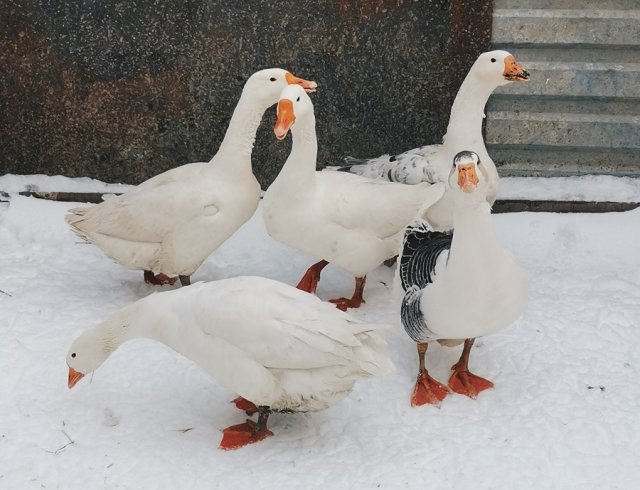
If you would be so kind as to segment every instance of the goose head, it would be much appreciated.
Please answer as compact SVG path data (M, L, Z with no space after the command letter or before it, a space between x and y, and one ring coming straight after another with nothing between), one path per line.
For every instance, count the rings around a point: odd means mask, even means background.
M313 105L309 97L301 86L295 85L290 85L285 88L281 92L277 107L277 119L274 128L274 132L278 140L283 140L286 136L288 132L295 123L297 118L301 118L309 114L313 114Z
M481 77L482 79L494 81L498 85L504 85L511 82L529 81L531 75L516 61L515 57L508 52L503 50L495 50L487 52L481 54L471 68L475 75Z
M68 385L69 389L73 388L85 375L91 373L101 366L113 351L114 347L111 342L106 341L102 342L95 336L94 332L90 330L83 334L74 341L68 351L66 361L69 369L68 374Z
M488 188L488 174L478 155L475 152L464 150L455 155L448 180L449 186L458 196L467 196L466 200L472 197L479 198L470 200L486 200L486 196Z
M300 87L303 91L314 92L317 87L316 82L307 80L297 77L290 72L286 70L278 68L268 68L255 73L246 81L244 90L255 94L262 100L269 105L273 104L278 98L282 90L289 85Z

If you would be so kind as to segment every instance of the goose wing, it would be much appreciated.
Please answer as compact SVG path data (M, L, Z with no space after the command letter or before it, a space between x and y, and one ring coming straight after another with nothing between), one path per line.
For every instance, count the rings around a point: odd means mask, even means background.
M349 156L344 160L348 164L340 167L336 170L351 173L374 179L380 179L407 184L416 184L422 182L434 183L440 181L439 174L438 157L443 145L426 145L395 155L386 154L376 158L368 159L357 159Z

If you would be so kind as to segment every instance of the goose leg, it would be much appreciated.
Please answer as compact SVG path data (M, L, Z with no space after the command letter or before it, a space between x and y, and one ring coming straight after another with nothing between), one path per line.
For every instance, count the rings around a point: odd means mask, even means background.
M182 286L187 286L191 284L190 275L179 275L178 277Z
M172 285L179 279L175 277L170 277L162 273L158 274L154 274L152 271L144 270L144 282L148 284L155 285Z
M492 382L469 372L468 365L468 361L471 348L475 340L474 338L465 340L463 351L461 356L458 362L452 366L452 373L448 384L451 389L455 392L469 397L475 399L479 393L494 386Z
M322 270L328 265L328 262L324 260L321 260L309 268L301 279L296 287L298 289L314 294L316 293L317 285L320 279L320 275Z
M258 409L259 415L257 423L247 418L246 423L231 426L223 430L223 437L220 443L220 449L227 450L237 449L246 445L258 442L274 434L266 428L267 422L271 411L269 406L260 406Z
M430 376L425 366L425 354L428 347L428 343L418 343L417 346L419 358L419 372L411 399L411 405L414 407L429 404L439 406L441 402L447 395L450 391L448 387L439 382Z
M244 411L247 415L251 416L259 411L258 407L253 403L238 395L233 401L233 402L237 408Z
M345 311L349 308L359 308L361 304L365 302L363 298L363 291L365 284L366 280L366 276L361 277L355 277L355 289L353 294L351 298L347 298L343 297L329 300L330 302L335 304L338 309Z

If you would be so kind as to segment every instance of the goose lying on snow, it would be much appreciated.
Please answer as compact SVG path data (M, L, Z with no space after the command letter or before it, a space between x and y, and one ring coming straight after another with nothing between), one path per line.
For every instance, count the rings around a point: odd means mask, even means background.
M450 345L452 340L464 341L463 353L458 363L453 366L449 386L453 391L475 398L480 391L492 387L492 383L469 372L468 357L475 338L493 333L511 324L522 313L526 300L526 288L524 274L511 255L499 243L494 232L490 206L486 200L489 184L488 173L477 154L463 150L455 157L448 181L453 201L454 235L432 231L424 221L407 228L399 270L402 285L406 292L401 309L402 322L408 334L418 345L420 367L418 377L411 401L413 406L428 403L438 404L448 393L448 388L430 377L425 366L424 356L429 341L437 340Z
M265 193L262 210L267 232L275 239L304 253L322 259L308 270L297 287L314 294L320 277L320 272L329 262L339 266L356 276L356 287L352 298L340 298L334 301L340 309L358 308L363 301L362 295L366 274L396 254L401 242L404 227L424 209L440 198L444 190L442 184L435 185L424 183L413 186L377 181L346 173L316 171L317 144L313 106L310 99L301 87L289 86L283 90L278 106L278 115L274 131L278 139L283 139L291 129L293 140L291 152L278 176Z
M448 177L452 159L458 152L468 148L474 148L483 163L489 180L488 184L487 199L491 205L495 201L499 188L499 178L494 164L487 152L482 133L482 124L485 106L490 95L497 87L509 83L529 80L529 73L519 65L511 54L505 51L497 50L481 54L471 68L460 88L452 106L449 123L442 144L428 145L394 156L386 155L377 158L360 160L351 158L347 159L350 165L338 169L372 178L379 178L408 184L446 182ZM438 230L449 230L452 226L452 201L447 191L444 198L429 209L426 216L429 222Z
M225 429L220 448L233 449L262 439L273 434L265 427L271 411L295 412L318 411L333 405L347 396L358 379L385 374L394 367L386 352L386 344L377 332L382 326L360 321L309 294L273 280L257 277L237 277L208 283L197 283L188 288L152 294L115 312L99 325L83 333L71 345L67 357L69 369L68 386L72 387L84 376L94 371L123 343L136 337L146 337L163 343L191 360L220 383L243 398L236 399L237 407L259 413L258 424L251 421Z
M251 155L257 128L266 109L277 102L281 90L288 84L295 84L307 90L315 90L316 83L295 77L285 70L273 68L257 72L248 79L217 154L208 162L191 163L170 170L149 179L123 195L110 198L98 205L71 209L65 219L77 235L101 248L106 255L127 268L144 271L145 281L154 284L174 283L176 279L168 276L178 275L183 285L189 284L191 275L207 257L252 216L259 202L261 189L252 172Z

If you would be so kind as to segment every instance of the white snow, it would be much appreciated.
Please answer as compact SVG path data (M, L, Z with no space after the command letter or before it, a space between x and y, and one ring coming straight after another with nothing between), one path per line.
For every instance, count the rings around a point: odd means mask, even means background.
M636 489L640 480L640 246L640 209L623 213L577 214L522 213L495 215L498 234L526 270L530 289L529 304L523 316L508 329L477 341L471 356L471 370L495 382L495 388L473 399L451 394L440 407L411 408L409 399L417 371L416 347L400 326L397 301L391 292L392 270L382 267L370 275L365 291L366 305L352 314L396 325L387 335L396 370L391 376L359 382L347 400L319 414L273 415L269 425L275 436L233 452L217 450L222 428L244 421L245 416L230 403L234 396L170 349L146 339L126 343L89 379L85 378L71 391L67 389L66 351L74 337L117 308L159 289L142 284L142 273L125 270L110 261L94 246L80 243L63 222L66 209L78 205L17 196L17 186L34 182L44 190L44 178L0 177L0 190L12 190L11 204L0 215L0 489L177 488L320 488L324 489L427 488L478 489L608 488ZM258 214L196 271L193 280L212 280L244 274L261 275L295 284L312 260L270 240ZM608 178L583 185L571 179L556 187L565 196L589 195L607 201L622 195L637 201L637 181L610 184ZM318 292L325 299L351 293L352 277L328 266ZM432 374L443 382L461 350L432 346L426 356ZM549 198L551 181L522 181L503 179L503 196L531 191L537 198ZM87 191L86 182L68 181L69 187L45 189Z

